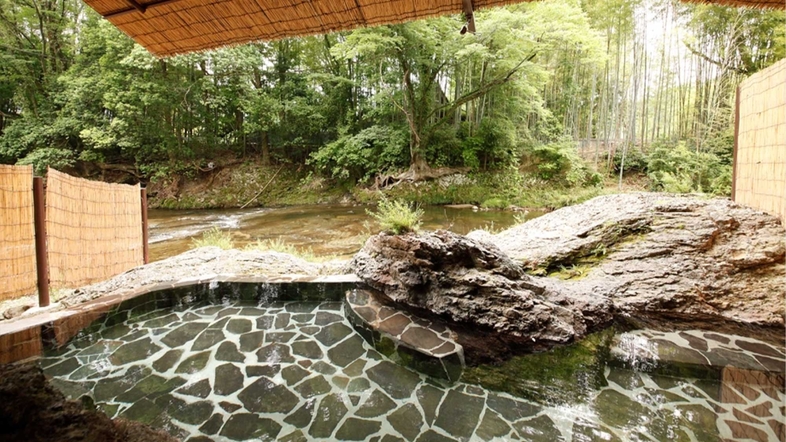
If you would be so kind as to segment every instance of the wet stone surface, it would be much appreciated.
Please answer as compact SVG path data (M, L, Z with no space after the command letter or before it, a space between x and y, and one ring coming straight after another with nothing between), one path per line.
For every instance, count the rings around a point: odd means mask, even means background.
M405 365L432 376L456 382L460 377L464 366L463 347L455 341L456 335L442 323L421 319L405 311L400 311L382 302L380 295L368 290L356 289L348 292L346 298L350 321L366 340L378 350L400 364Z
M596 372L576 372L575 378L597 377L599 385L585 395L568 400L536 401L462 382L450 382L411 370L374 350L353 328L336 302L292 302L271 305L201 305L150 312L76 338L64 348L40 360L55 386L74 399L88 393L110 417L120 416L151 424L187 441L305 441L316 440L419 441L595 441L661 440L694 441L748 440L784 441L784 374L767 370L760 361L761 356L782 362L784 349L743 337L687 331L687 335L649 334L649 340L660 340L671 355L705 358L712 369L703 377L657 373L641 359L637 370L599 364ZM444 345L445 328L423 328L409 335L434 348ZM714 366L722 360L704 355L717 349L731 353L736 364L753 364L745 367ZM627 343L624 333L609 350L629 356L639 354ZM374 310L383 321L397 318L401 313L383 308ZM413 327L397 325L400 337ZM517 382L528 382L528 373L521 372Z
M651 330L637 330L616 335L611 351L614 356L636 366L654 366L659 364L681 364L691 366L721 367L731 366L735 368L782 374L786 372L786 354L783 349L771 344L744 337L693 330L674 332L666 332Z

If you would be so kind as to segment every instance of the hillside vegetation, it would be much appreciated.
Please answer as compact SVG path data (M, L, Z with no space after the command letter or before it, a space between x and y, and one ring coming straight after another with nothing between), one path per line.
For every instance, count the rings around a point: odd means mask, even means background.
M785 13L680 3L666 0L547 0L477 12L477 34L459 34L463 19L453 16L318 36L259 43L157 60L78 0L0 0L0 164L32 164L40 175L50 166L81 176L112 181L157 183L162 192L161 206L197 207L245 204L268 180L247 181L248 191L214 190L228 183L240 184L250 165L263 167L265 177L282 168L271 189L281 196L255 199L252 204L280 201L316 202L343 198L348 194L363 199L363 188L393 187L396 192L418 192L426 202L472 202L496 207L517 202L517 195L551 191L564 195L592 194L600 183L611 185L628 171L647 177L651 189L729 194L734 90L742 79L785 56ZM460 170L472 184L422 188L399 189L399 184L426 180ZM182 201L179 190L188 183L227 194Z

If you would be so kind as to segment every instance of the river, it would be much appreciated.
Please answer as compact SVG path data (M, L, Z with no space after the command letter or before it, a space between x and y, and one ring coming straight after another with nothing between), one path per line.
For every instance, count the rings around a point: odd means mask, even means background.
M215 227L231 233L235 247L241 248L258 240L268 240L281 241L301 249L305 249L317 256L348 258L358 251L367 237L379 231L375 221L365 212L371 206L327 205L309 205L281 208L266 208L218 210L150 210L149 215L149 225L150 261L156 261L182 253L192 248L192 239ZM425 207L422 228L427 230L446 229L462 234L481 228L497 231L507 228L516 223L516 213L509 211L476 211L469 208L453 208L438 206ZM541 212L519 213L518 218L530 219L541 214Z

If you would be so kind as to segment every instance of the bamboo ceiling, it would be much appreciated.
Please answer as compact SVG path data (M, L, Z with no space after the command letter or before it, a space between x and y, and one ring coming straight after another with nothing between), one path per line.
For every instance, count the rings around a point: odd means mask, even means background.
M325 33L359 27L396 23L445 14L457 14L463 12L463 2L471 3L477 9L521 2L525 0L83 0L92 8L152 53L161 56L197 51L246 42ZM718 0L713 3L745 7L784 8L784 0Z

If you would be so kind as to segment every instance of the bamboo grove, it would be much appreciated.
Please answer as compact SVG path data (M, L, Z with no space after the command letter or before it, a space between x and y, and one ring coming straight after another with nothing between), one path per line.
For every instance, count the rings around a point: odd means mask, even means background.
M39 171L50 165L88 173L97 168L125 169L134 179L147 179L219 158L257 158L262 164L285 163L305 166L325 176L353 182L367 180L382 172L409 170L417 179L436 167L459 167L489 171L528 166L544 179L562 176L573 184L586 184L592 173L569 174L581 151L595 170L611 172L626 168L648 172L664 186L726 193L731 158L734 91L740 80L786 56L785 13L689 4L659 0L548 0L477 12L477 34L461 34L462 18L454 16L312 37L257 43L165 59L153 57L77 0L0 0L0 163L34 164ZM679 170L687 164L694 168L686 174Z

